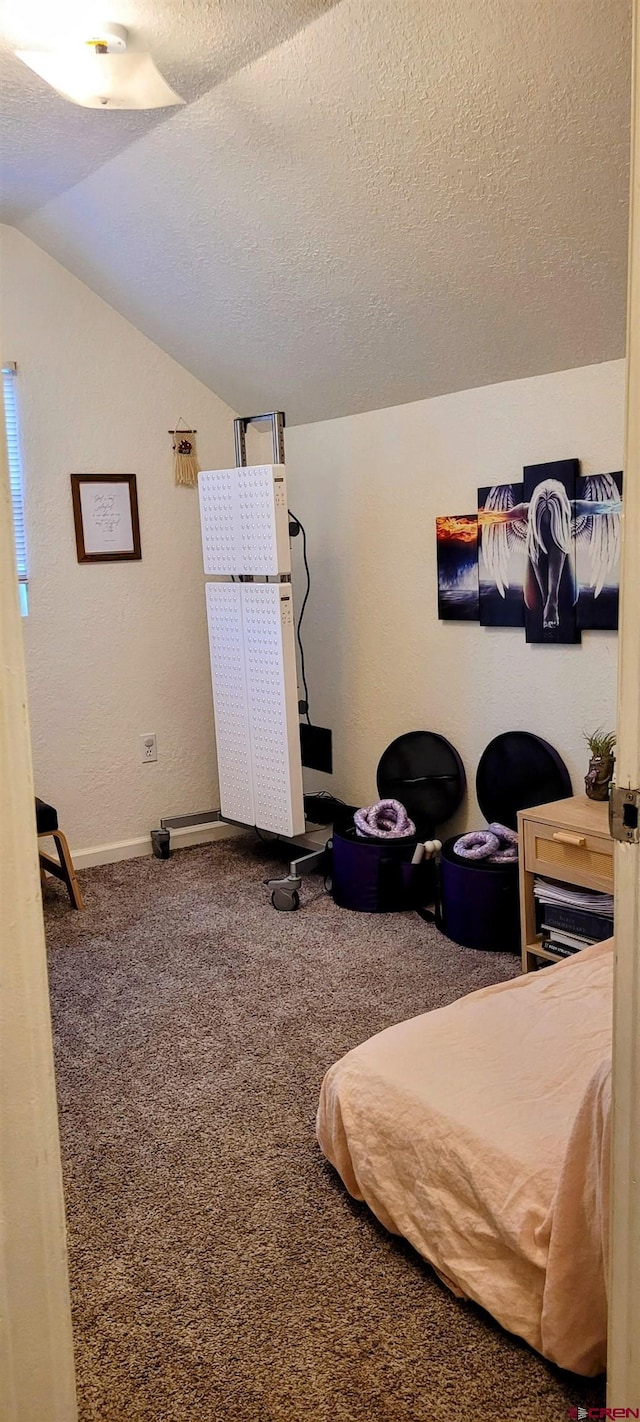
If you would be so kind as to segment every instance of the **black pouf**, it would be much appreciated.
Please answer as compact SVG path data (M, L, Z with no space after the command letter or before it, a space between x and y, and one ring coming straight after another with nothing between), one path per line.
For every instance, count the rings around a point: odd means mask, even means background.
M393 798L403 804L416 826L416 835L397 839L365 839L358 835L350 812L335 819L332 846L332 890L334 901L341 907L363 912L391 912L420 908L434 901L436 893L435 862L424 859L417 866L411 863L417 844L426 838L433 838L438 825L450 818L461 802L466 786L464 767L456 749L443 737L433 732L417 731L400 736L383 753L377 769L377 786L381 799Z
M455 853L456 835L443 844L440 870L441 886L442 927L446 936L462 946L487 951L521 951L518 862L492 864L485 860L470 860ZM488 745L479 762L476 780L477 796L481 811L489 823L495 821L516 830L518 810L565 798L573 793L567 768L556 750L544 740L527 732L510 732L497 737Z

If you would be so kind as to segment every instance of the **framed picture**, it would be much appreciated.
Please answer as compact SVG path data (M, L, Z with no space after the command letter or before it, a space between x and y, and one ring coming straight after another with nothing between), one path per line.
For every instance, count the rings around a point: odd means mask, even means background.
M140 560L141 550L136 481L135 474L71 474L71 482L77 554L79 563L130 560Z

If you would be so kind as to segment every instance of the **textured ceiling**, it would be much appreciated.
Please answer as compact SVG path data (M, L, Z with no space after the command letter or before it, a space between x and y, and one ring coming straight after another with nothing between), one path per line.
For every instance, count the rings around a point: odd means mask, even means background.
M430 0L345 0L134 142L19 225L238 410L284 407L289 423L319 419L512 378L619 357L624 349L630 41L627 0ZM167 78L181 87L175 71L166 63Z
M104 21L118 22L129 28L129 49L150 49L158 66L171 85L189 104L335 4L337 0L0 0L0 220L14 221L77 182L144 134L172 119L173 109L138 112L117 111L109 114L87 112L63 100L15 57L14 50L55 48L66 35L75 41L89 39Z

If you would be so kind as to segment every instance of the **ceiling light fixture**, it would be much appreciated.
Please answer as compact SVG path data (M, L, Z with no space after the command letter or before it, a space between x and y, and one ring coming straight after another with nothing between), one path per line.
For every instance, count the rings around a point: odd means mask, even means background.
M103 24L98 36L82 45L59 51L16 51L18 57L57 91L63 97L83 107L118 109L151 109L185 103L167 83L157 69L149 52L126 52L128 32L122 25Z

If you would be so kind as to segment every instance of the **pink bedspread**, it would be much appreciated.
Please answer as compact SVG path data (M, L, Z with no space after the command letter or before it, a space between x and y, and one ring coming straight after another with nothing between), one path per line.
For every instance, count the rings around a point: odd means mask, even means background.
M559 1366L591 1376L605 1367L609 1125L613 946L609 939L554 967L473 994L449 1006L392 1027L356 1048L329 1070L322 1085L317 1122L318 1142L354 1197L364 1200L389 1230L405 1236L457 1294L471 1298Z

